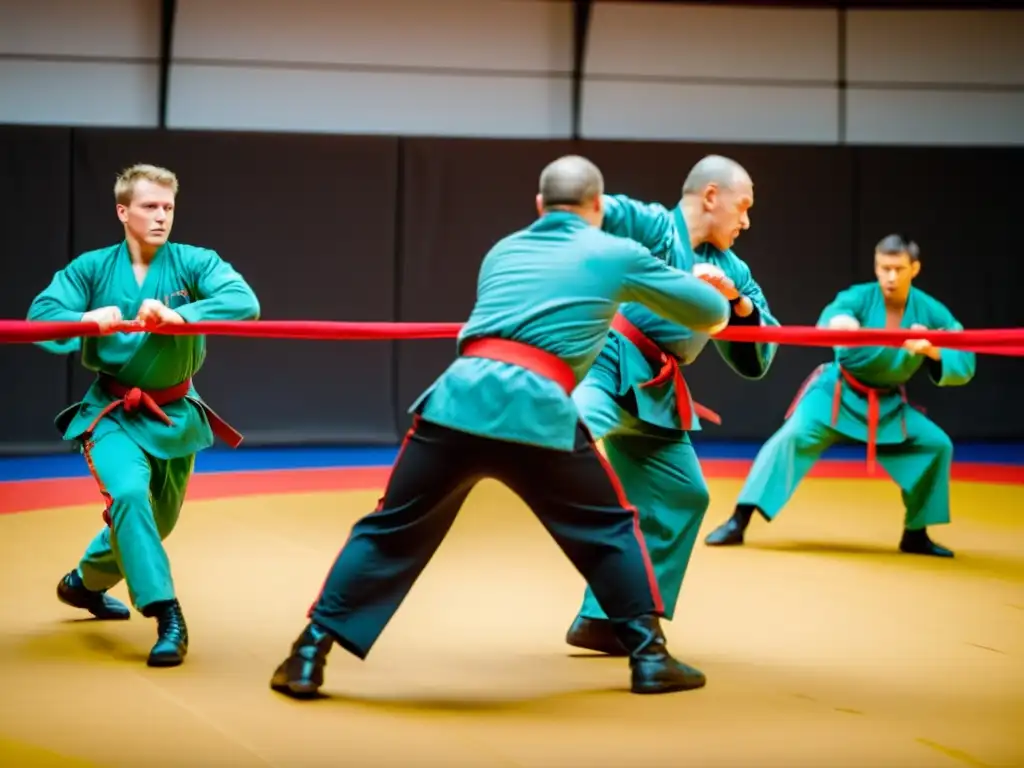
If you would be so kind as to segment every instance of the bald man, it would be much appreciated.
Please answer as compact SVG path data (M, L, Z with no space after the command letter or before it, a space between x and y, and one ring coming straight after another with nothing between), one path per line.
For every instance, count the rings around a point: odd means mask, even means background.
M710 340L707 332L661 317L642 304L625 302L613 321L609 337L591 371L573 395L582 418L595 439L602 440L607 457L621 480L627 497L639 509L640 523L664 602L665 618L672 619L698 532L709 503L709 492L688 433L700 429L700 416L718 423L717 416L693 401L679 368L693 363ZM730 158L712 154L699 161L686 176L679 204L672 210L620 196L606 196L602 228L609 233L634 240L673 267L692 271L715 284L731 302L731 324L778 325L751 270L731 249L740 232L749 228L754 186L745 168ZM573 646L613 655L625 653L599 594L588 584L579 612L565 638ZM743 378L759 379L767 373L777 345L716 341L712 343L726 363Z
M554 162L541 173L537 205L539 218L532 226L505 237L488 252L480 269L476 304L457 341L458 357L411 407L414 418L377 509L356 523L309 614L310 620L271 679L271 688L286 695L304 698L320 688L328 650L336 643L363 660L446 535L471 489L484 477L502 481L529 505L607 608L617 637L630 655L633 693L656 693L701 687L705 676L670 657L659 623L662 604L635 516L580 418L570 395L598 355L620 301L639 302L665 318L706 333L726 326L730 307L716 288L684 271L671 268L639 244L600 231L604 211L603 182L599 169L583 158L569 155Z

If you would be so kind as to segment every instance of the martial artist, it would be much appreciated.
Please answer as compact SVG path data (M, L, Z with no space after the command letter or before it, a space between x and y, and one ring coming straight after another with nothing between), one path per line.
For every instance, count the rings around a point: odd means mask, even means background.
M719 290L689 273L669 267L636 242L601 232L603 179L598 169L583 157L567 156L554 161L541 173L537 203L539 217L531 226L502 238L485 256L479 274L476 304L459 337L457 360L412 404L413 421L377 509L358 521L333 565L304 627L270 681L272 689L296 697L312 695L321 687L327 654L334 643L364 660L446 534L473 486L484 477L498 479L524 500L607 607L618 638L630 655L633 693L659 693L703 686L704 676L670 656L659 622L663 606L635 513L584 425L570 394L598 355L620 301L640 301L675 322L706 332L716 332L727 325L729 306Z
M242 441L240 436L203 402L191 381L206 358L205 336L128 332L39 343L49 351L63 355L81 350L82 365L98 375L81 400L59 414L55 423L65 439L76 443L107 502L104 527L89 545L79 563L58 583L57 596L63 603L86 610L99 619L129 619L129 607L106 592L124 578L132 604L142 615L156 619L158 638L147 659L150 666L180 665L188 649L188 629L174 587L169 560L162 542L175 528L193 469L196 453L212 445L215 434L234 447ZM219 320L255 320L261 311L255 294L240 274L211 249L169 242L179 182L171 170L139 164L121 173L114 184L116 213L124 228L124 240L114 245L80 254L54 276L49 286L34 299L28 312L28 320L96 323L106 331L127 320L135 319L145 326Z
M672 323L638 303L626 303L614 319L607 343L585 379L573 394L585 424L604 449L629 498L639 511L640 522L665 605L665 618L672 619L698 532L709 503L709 492L688 432L701 429L699 416L717 423L718 416L693 401L679 367L692 364L708 343L709 334ZM667 263L713 280L731 299L731 325L778 325L749 266L731 250L740 233L750 227L750 211L754 203L753 183L747 171L733 159L711 154L698 162L685 178L679 203L670 211L659 204L642 203L620 195L606 197L603 230L638 241ZM624 653L592 588L587 587L580 610L565 638L569 645L614 655ZM776 345L710 340L729 368L746 379L761 379L774 359Z
M903 533L898 547L903 552L952 558L953 551L930 540L927 528L950 521L950 475L953 452L952 441L941 428L908 401L904 385L924 365L932 382L941 387L966 385L975 375L975 353L937 348L927 340L927 330L963 331L963 327L942 303L911 284L922 269L918 246L898 235L888 235L877 244L874 256L876 281L855 285L838 293L821 314L817 325L834 329L906 329L923 332L920 338L909 340L901 347L836 347L833 362L820 366L802 387L782 427L761 448L751 468L732 517L708 535L706 543L713 546L743 544L745 531L756 509L768 522L775 518L823 452L837 442L853 441L866 444L869 471L873 472L876 459L900 487L905 510Z

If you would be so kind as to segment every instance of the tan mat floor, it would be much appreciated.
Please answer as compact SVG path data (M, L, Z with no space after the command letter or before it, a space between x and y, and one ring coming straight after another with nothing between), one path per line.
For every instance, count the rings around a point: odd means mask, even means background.
M676 620L666 627L675 654L708 673L708 688L652 698L629 695L626 661L576 655L563 641L582 594L582 581L522 503L497 483L484 483L473 493L449 537L365 663L335 649L327 670L327 700L295 703L268 690L269 676L283 657L353 520L373 507L377 493L325 493L189 503L168 545L191 634L191 653L182 668L153 670L143 663L156 634L154 624L135 613L131 621L100 624L55 601L55 585L101 524L96 506L0 516L0 675L0 766L177 766L364 766L660 768L664 766L817 768L1024 766L1024 487L960 483L954 485L954 523L933 536L958 552L951 562L896 553L902 518L898 491L890 482L813 479L803 485L790 506L771 527L755 519L746 547L722 550L698 544ZM713 504L700 537L728 515L740 483L711 480Z

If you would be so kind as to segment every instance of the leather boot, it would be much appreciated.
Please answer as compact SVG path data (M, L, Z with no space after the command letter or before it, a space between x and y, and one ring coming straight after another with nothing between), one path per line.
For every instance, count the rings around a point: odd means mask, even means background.
M950 558L954 557L953 551L931 540L926 528L912 530L905 529L900 542L899 549L904 553L925 555Z
M320 626L311 622L293 643L290 655L281 663L272 676L271 687L274 691L296 698L311 698L316 696L324 681L324 668L327 662L326 658L333 644L333 638Z
M130 618L130 610L124 603L110 596L104 591L93 591L86 588L77 570L76 568L65 575L57 585L57 598L66 605L86 610L99 620L126 620Z
M188 633L186 623L178 599L150 604L143 611L143 615L157 618L158 628L158 639L152 648L147 661L148 666L157 667L167 667L181 665L188 651Z
M581 617L577 617L566 634L566 643L572 646L612 656L627 656L627 652L618 639L611 621L607 619L597 619Z
M737 505L732 516L722 524L712 531L705 539L705 544L709 546L735 546L744 544L745 532L750 522L755 508L749 505Z
M614 622L616 634L629 653L632 680L631 691L638 694L651 694L687 690L703 687L706 683L706 677L702 672L678 661L669 654L666 641L657 616L647 615L625 622Z

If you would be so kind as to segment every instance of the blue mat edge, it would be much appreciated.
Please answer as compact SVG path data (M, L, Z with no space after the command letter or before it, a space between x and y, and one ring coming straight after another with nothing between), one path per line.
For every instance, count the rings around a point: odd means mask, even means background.
M234 450L218 446L198 454L196 472L217 472L387 466L394 462L398 446L321 446L253 447ZM0 482L87 476L88 471L81 457L74 453L56 455L0 457ZM965 443L955 445L955 461L1009 465L1024 465L1024 443ZM752 459L762 444L753 442L727 442L694 440L698 455L703 459ZM859 459L864 457L864 446L842 444L827 451L823 459Z

